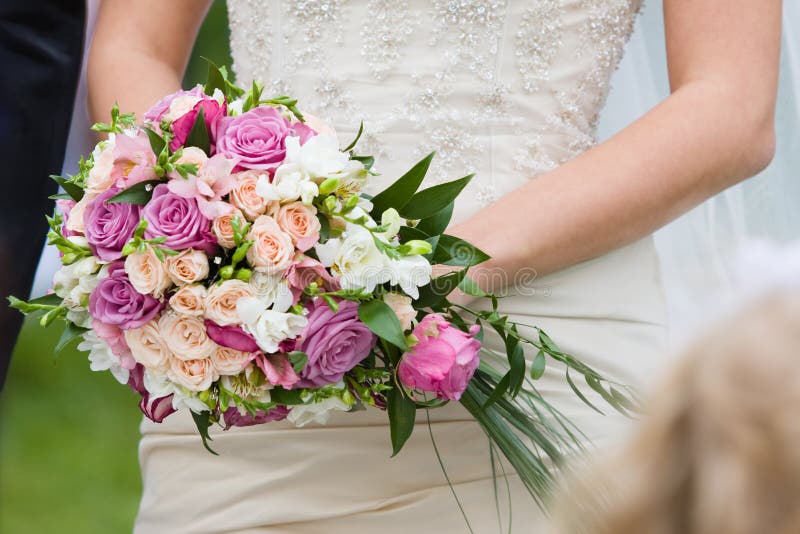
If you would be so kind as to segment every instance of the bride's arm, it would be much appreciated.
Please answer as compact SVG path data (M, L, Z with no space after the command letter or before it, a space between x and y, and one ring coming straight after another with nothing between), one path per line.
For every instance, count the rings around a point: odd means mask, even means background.
M606 142L600 144L571 161L517 189L450 230L491 254L493 258L479 269L500 269L509 274L530 266L543 275L602 254L646 236L674 218L722 190L760 171L770 162L774 151L774 119L781 30L781 4L780 0L664 0L664 5L670 80L673 93L657 107ZM479 270L471 276L491 280L491 276L481 277Z
M210 0L103 0L100 5L89 57L87 78L89 93L89 112L93 121L107 121L111 108L116 100L123 112L136 112L139 118L153 104L165 95L178 90L197 33L210 5Z

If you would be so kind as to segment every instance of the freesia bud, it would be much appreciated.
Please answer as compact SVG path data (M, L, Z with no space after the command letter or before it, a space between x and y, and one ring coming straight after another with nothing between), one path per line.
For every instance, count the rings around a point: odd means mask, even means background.
M328 195L334 192L339 186L340 181L339 178L328 178L322 182L319 186L319 194L324 195Z

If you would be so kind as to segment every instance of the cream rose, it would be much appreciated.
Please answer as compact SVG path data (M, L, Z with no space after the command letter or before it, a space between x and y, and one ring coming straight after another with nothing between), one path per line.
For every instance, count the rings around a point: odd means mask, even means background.
M224 281L219 284L215 284L210 287L208 291L205 303L205 314L206 318L222 326L238 324L241 323L237 310L237 304L240 298L254 296L254 288L247 283L240 280L233 279Z
M207 390L218 377L218 374L210 358L184 360L177 358L172 358L168 372L168 377L174 382L192 391L198 392Z
M228 213L215 218L212 224L212 230L216 237L219 245L225 248L230 249L235 247L234 232L232 220L237 217L241 227L246 224L246 220L242 212L238 209L234 209Z
M192 284L181 287L177 292L173 294L169 301L170 307L176 312L180 314L200 317L204 314L207 291L205 287L201 285Z
M198 168L202 167L204 163L208 160L208 157L202 149L190 146L191 147L184 147L180 157L177 161L178 164L194 164L198 166Z
M114 161L114 151L115 145L113 137L109 137L109 140L99 143L95 148L93 152L93 165L88 174L86 181L86 191L96 194L101 193L110 188L114 183L112 176Z
M291 264L295 251L291 236L283 231L272 217L261 215L254 221L247 235L247 239L253 241L253 245L248 249L247 258L251 265L257 270L271 274L276 274L282 272Z
M168 111L164 114L163 119L170 121L174 121L192 110L197 103L201 100L201 97L190 94L186 94L177 97L171 101Z
M220 347L212 354L211 359L218 374L230 376L236 375L240 373L252 358L252 354L240 351L227 347Z
M67 218L66 227L69 231L84 234L85 232L84 216L86 208L91 201L99 195L88 191L87 190L81 200L76 203L72 208Z
M128 256L125 260L125 271L131 283L138 292L144 294L150 294L157 298L161 298L166 290L171 287L172 283L165 264L157 257L149 246L145 252L136 252Z
M190 284L204 279L209 274L209 268L208 259L205 253L192 249L188 249L175 256L169 256L166 260L166 267L171 279L178 285Z
M168 370L170 363L170 352L160 334L158 324L154 319L140 328L124 330L124 336L127 343L135 360L146 368L160 373L164 373Z
M268 208L268 201L256 192L258 180L260 175L265 174L250 170L234 174L236 182L233 188L230 192L230 200L231 204L242 211L245 217L250 221L255 220L258 216L266 213Z
M412 322L417 313L412 304L412 299L408 296L392 292L390 292L383 295L384 303L388 305L397 316L403 330L407 330L411 328Z
M203 321L199 318L168 313L160 317L158 325L159 331L167 346L176 358L183 360L187 360L208 358L216 350L217 346L208 336Z
M294 202L281 206L276 212L275 219L281 229L285 231L292 239L292 241L298 250L305 252L319 241L319 234L321 227L319 220L316 215L317 211L315 207L306 205L301 202Z

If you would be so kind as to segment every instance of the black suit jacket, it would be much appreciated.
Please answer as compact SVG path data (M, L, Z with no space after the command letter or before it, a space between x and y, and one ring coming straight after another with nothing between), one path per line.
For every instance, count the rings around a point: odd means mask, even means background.
M43 215L53 210L53 202L46 197L56 192L57 186L47 176L60 173L81 66L86 10L84 0L0 0L0 299L0 389L4 383L11 355L22 320L21 314L8 307L5 298L9 293L24 299L30 290L47 228Z

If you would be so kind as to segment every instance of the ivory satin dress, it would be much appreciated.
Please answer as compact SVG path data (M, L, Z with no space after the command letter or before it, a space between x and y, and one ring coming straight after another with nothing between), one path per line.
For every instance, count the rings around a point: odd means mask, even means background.
M472 173L476 176L460 197L453 218L459 221L527 182L569 160L593 145L595 126L615 69L641 6L639 0L228 0L234 73L241 86L256 78L265 82L267 93L298 96L301 108L327 119L337 129L341 143L348 143L364 119L365 133L357 147L358 153L374 155L380 176L373 179L372 191L382 189L430 151L438 152L424 187ZM398 457L392 459L386 413L372 409L352 414L336 413L327 425L296 428L288 421L212 433L218 457L205 452L188 413L175 413L160 424L143 421L140 454L144 491L135 528L136 534L271 533L462 533L468 531L438 464L422 413L414 434ZM520 289L501 301L501 311L520 323L542 326L559 345L608 375L641 385L659 364L665 347L665 312L657 258L651 237L603 256L542 278L523 271L516 280ZM451 479L476 534L499 532L487 438L458 403L431 412L433 433ZM563 369L550 364L538 388L601 448L611 446L624 433L626 422L616 415L601 416L580 402L564 380ZM512 474L513 533L543 533L545 520L521 484ZM504 528L507 532L507 497L501 480L500 507ZM531 199L531 210L558 198ZM520 228L515 240L534 229Z

